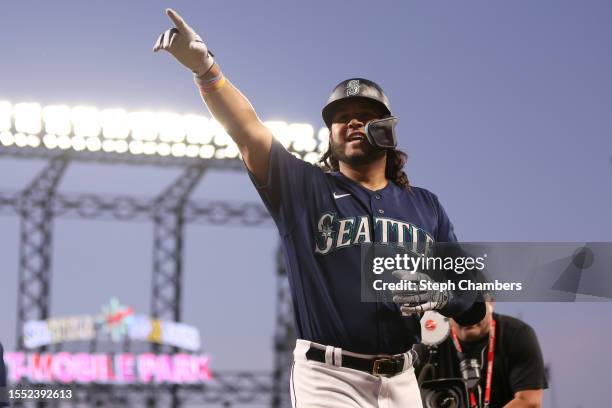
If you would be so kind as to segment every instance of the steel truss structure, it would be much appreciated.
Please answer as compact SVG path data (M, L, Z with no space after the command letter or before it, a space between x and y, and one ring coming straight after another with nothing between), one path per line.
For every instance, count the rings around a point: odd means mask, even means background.
M19 211L21 220L19 267L17 321L17 345L18 349L23 349L23 322L27 320L44 320L49 317L51 269L52 227L53 213L51 204L57 185L67 166L68 162L65 158L60 156L53 159L48 165L30 184L21 194Z
M277 252L277 303L276 320L274 341L275 359L274 364L275 370L273 374L273 395L272 406L277 407L287 407L291 406L290 396L285 390L289 390L290 371L293 359L292 350L296 338L296 334L294 329L292 304L290 296L290 291L283 256L283 252L279 249Z
M153 221L154 227L153 269L151 295L151 316L181 322L182 280L184 236L185 226L190 223L227 224L245 226L272 226L271 220L265 208L260 203L233 203L222 201L196 202L189 199L191 193L209 168L234 170L244 168L237 160L193 160L158 164L184 167L184 172L155 198L142 198L122 195L64 194L57 193L57 187L71 160L90 161L92 157L72 152L51 155L28 149L10 149L12 154L5 150L0 155L49 158L48 164L22 192L0 192L0 214L18 214L21 219L18 292L17 348L24 351L23 325L28 319L43 320L49 318L53 219L60 217L122 221ZM278 408L290 406L288 381L291 364L291 351L295 338L292 309L282 254L279 249L277 259L277 312L274 339L274 372L214 372L212 382L199 385L73 385L74 399L70 401L70 406L164 406L179 407L185 404L220 404L227 407L260 404ZM175 350L166 346L152 345L154 352L171 352ZM95 161L117 162L111 155ZM151 161L135 161L131 164L151 164Z

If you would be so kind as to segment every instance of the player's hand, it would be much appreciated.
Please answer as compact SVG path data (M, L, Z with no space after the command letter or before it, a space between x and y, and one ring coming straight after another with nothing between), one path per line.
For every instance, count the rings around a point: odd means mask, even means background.
M414 290L393 290L393 301L400 305L401 314L405 316L423 313L432 310L439 310L446 306L450 300L452 295L450 291L446 290L442 291L433 289L421 288L421 281L427 281L434 282L429 276L421 272L417 272L413 273L405 270L397 270L392 273L395 278L406 281L414 282Z
M182 18L178 13L171 9L167 9L166 13L176 26L166 31L159 36L152 50L156 52L162 49L167 51L175 57L179 62L199 76L204 74L212 67L214 60L206 45L199 36Z

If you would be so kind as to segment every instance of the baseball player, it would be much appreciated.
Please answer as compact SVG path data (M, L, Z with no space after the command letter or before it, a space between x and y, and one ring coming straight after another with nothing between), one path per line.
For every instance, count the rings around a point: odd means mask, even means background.
M479 322L484 314L484 305L457 293L429 290L396 292L392 303L361 302L360 246L365 243L428 244L437 241L456 241L453 226L435 195L424 189L410 186L403 168L407 155L397 150L394 129L396 119L392 117L388 99L378 85L365 79L355 78L342 82L335 88L323 110L323 119L330 131L329 150L323 155L322 166L315 166L298 159L284 149L260 120L251 104L225 77L213 55L197 33L174 10L166 11L175 27L160 34L153 51L166 50L194 74L196 83L211 114L221 123L238 146L250 176L276 224L282 238L293 302L298 339L295 347L290 388L293 407L421 407L421 399L413 368L415 354L410 347L420 341L419 311L435 310L464 322ZM399 273L400 278L415 279Z

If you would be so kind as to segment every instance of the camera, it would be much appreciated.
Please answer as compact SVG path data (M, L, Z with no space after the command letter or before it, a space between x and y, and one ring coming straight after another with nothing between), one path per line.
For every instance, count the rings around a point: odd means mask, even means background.
M452 378L423 381L420 385L422 392L422 397L424 408L469 408L469 391L473 389L478 385L480 378L480 365L476 359L466 359L461 352L460 370L463 378Z
M469 394L466 380L455 378L447 379L429 380L420 384L424 408L469 408Z

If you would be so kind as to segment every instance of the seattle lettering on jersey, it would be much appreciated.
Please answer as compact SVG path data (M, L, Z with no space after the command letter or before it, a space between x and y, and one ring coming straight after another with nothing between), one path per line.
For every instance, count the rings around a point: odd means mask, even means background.
M318 232L315 238L315 253L325 255L334 250L364 243L373 243L393 245L406 248L415 253L423 255L427 253L431 245L435 242L432 236L426 231L408 222L384 217L372 217L365 215L338 219L336 214L332 212L326 212L320 216L317 226Z

